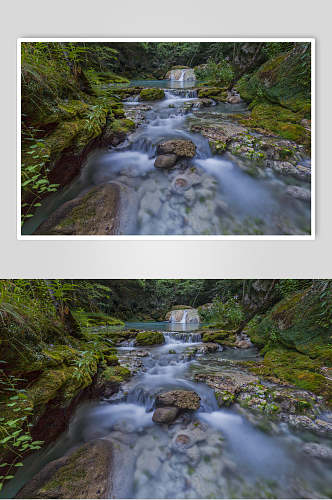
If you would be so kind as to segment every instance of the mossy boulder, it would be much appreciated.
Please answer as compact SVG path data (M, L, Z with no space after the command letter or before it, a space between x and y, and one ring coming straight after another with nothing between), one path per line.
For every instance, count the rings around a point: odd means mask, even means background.
M198 98L210 98L216 101L221 102L226 102L228 97L227 88L219 87L203 87L198 90Z
M110 440L97 440L85 444L68 455L53 461L48 464L25 485L19 492L16 498L80 498L84 499L95 498L110 498L112 487L112 481L111 470L113 455L113 446Z
M230 331L222 330L219 330L215 331L210 331L203 334L202 341L205 343L216 343L220 345L227 345L231 346L235 343L236 339L234 332Z
M115 366L109 366L105 369L103 370L102 375L103 380L107 382L116 383L120 383L124 381L129 379L131 377L131 373L130 370L125 367L117 365Z
M153 101L163 99L165 96L164 90L159 88L149 88L141 90L140 94L140 99L143 101Z
M165 341L163 334L161 332L153 331L147 331L143 332L140 332L136 337L135 344L141 346L151 346L161 344L163 344Z
M120 183L112 182L95 187L62 205L44 222L37 229L34 234L59 235L109 235L120 234L122 231L122 221L130 226L133 222L130 208L135 201L135 194L132 189Z

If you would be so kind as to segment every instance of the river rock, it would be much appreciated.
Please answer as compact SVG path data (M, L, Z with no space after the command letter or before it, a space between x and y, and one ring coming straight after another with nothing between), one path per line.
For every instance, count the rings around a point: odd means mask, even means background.
M325 460L332 461L332 449L326 446L316 443L306 443L303 447L303 451L307 454L313 457L317 458L321 460Z
M197 352L205 354L206 353L216 352L218 350L222 348L216 343L210 342L208 342L198 348Z
M203 373L194 373L194 381L205 383L216 390L221 391L226 391L229 393L234 394L239 392L251 384L257 384L259 381L258 377L241 371L229 371L225 370L221 372Z
M177 160L177 155L175 154L163 154L165 155L161 155L157 156L155 161L153 165L157 168L172 168L175 164Z
M111 498L112 491L112 482L111 467L113 456L113 447L112 442L102 439L85 444L68 455L60 458L49 463L22 488L15 498L71 498L86 499L93 498L97 499L101 498Z
M311 199L311 194L310 190L299 186L288 186L286 189L286 194L294 198L299 199L305 201L310 201Z
M167 392L158 395L156 399L156 407L175 407L182 410L188 410L195 411L199 409L200 405L200 398L198 394L193 391L185 390L175 390Z
M194 143L190 140L184 139L178 139L173 139L167 140L158 144L157 151L158 155L163 155L174 154L178 157L194 158L196 151L196 147Z
M179 409L175 407L160 407L155 410L153 414L152 419L155 423L164 424L168 424L173 423L176 419L179 413Z
M48 235L115 235L130 232L134 224L135 210L137 203L137 199L134 190L118 182L111 182L95 187L62 205L45 221L41 224L35 232L35 234Z

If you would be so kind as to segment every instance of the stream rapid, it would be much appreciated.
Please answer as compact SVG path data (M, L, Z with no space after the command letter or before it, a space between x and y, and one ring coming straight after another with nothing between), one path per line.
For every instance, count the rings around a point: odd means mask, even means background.
M201 336L192 325L156 324L144 323L144 329L158 329L164 333L165 345L148 348L137 348L126 344L118 349L119 358L126 356L137 357L142 363L136 374L118 393L100 400L81 404L73 415L68 429L55 444L27 458L24 466L2 493L8 497L14 496L19 488L48 462L62 456L75 446L100 438L112 439L117 445L113 467L113 498L330 498L332 487L331 471L328 463L323 463L303 454L302 447L306 441L318 439L304 433L290 430L285 423L273 423L273 432L264 432L248 411L240 408L219 408L213 390L206 385L193 382L193 372L237 370L237 361L258 358L257 348L252 347L245 349L223 348L211 354L200 353ZM201 397L201 406L197 412L183 415L172 425L159 425L152 421L153 408L156 395L171 389L185 389L194 391ZM187 449L177 448L175 438L180 433L185 433L195 444ZM135 323L125 326L137 328L143 325Z
M132 189L131 223L126 226L123 234L154 235L250 235L310 234L310 203L284 195L288 185L301 186L304 182L276 174L271 168L259 168L253 160L253 168L257 175L253 176L244 171L235 157L227 154L213 156L207 139L201 135L190 131L191 123L225 121L234 113L248 113L245 103L235 104L221 103L202 109L197 106L197 91L190 88L198 82L169 80L152 82L131 82L146 87L161 87L165 89L165 98L157 102L139 103L136 95L125 102L126 111L129 117L141 106L143 117L135 132L122 144L116 147L96 149L90 153L78 176L70 185L45 199L34 215L23 225L22 234L33 234L40 224L65 202L98 185L114 181L122 183ZM174 138L191 140L196 146L196 157L189 161L189 166L184 172L178 168L165 171L154 167L157 146L160 141ZM177 190L176 179L179 174L187 176L191 187L185 191Z

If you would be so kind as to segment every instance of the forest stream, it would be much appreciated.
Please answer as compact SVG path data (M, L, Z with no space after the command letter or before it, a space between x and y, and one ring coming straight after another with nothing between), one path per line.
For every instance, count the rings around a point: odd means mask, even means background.
M245 163L237 156L228 152L213 154L207 137L198 132L201 128L222 125L240 130L232 115L246 116L249 112L244 100L236 104L211 102L209 107L202 107L201 99L197 99L197 81L156 80L152 81L133 81L130 85L148 88L164 88L165 98L156 102L140 102L138 96L129 97L123 102L126 116L134 120L137 126L136 130L130 134L125 142L115 147L99 147L91 151L83 165L80 173L68 186L44 199L34 215L23 225L22 234L33 234L41 224L60 206L96 186L111 182L119 183L130 191L128 197L120 210L121 229L119 234L158 235L175 235L266 234L310 234L310 200L307 179L279 174L274 168L262 168L258 156L250 149L252 141L266 139L258 132L247 136L249 154L254 156ZM192 142L196 148L194 157L172 169L154 168L158 143L171 139L184 139ZM306 169L310 165L310 159L300 150L294 154Z
M131 341L124 342L118 349L119 361L124 364L130 358L131 370L135 366L136 375L123 385L120 392L81 404L73 415L68 429L53 445L28 457L25 461L25 467L16 474L15 479L1 492L6 497L13 497L24 484L47 463L64 455L75 446L100 438L112 441L117 450L112 464L113 498L330 498L332 489L331 470L328 462L314 461L304 450L307 443L326 444L329 438L314 436L308 431L291 428L287 422L277 421L267 414L263 417L246 407L238 404L219 408L213 389L204 383L198 382L195 373L203 380L205 372L225 375L237 383L253 383L255 378L241 366L242 361L259 359L258 351L250 342L246 349L221 347L211 352L201 341L201 334L196 323L127 323L126 328L163 331L165 344L153 347L135 347ZM200 399L199 410L183 412L171 425L154 423L152 419L157 394L173 391L193 391ZM277 385L263 380L257 394L280 389ZM331 413L319 417L331 421Z

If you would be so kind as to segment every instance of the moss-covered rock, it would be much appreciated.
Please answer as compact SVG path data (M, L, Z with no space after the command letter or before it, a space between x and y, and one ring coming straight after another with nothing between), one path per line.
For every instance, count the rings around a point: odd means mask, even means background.
M16 498L108 498L111 493L112 482L111 475L111 467L113 455L113 447L111 442L106 440L97 440L83 445L78 449L68 455L49 463L20 490Z
M203 334L202 341L205 343L216 343L222 345L232 345L235 343L236 339L235 333L231 331L221 330L216 330L218 331L213 331L207 332Z
M145 346L163 344L165 341L163 334L161 332L153 331L143 331L145 332L140 332L136 337L135 344L141 346Z
M120 234L122 231L121 227L122 223L131 225L133 221L129 214L130 208L135 201L135 193L128 187L122 184L113 182L98 186L61 205L50 217L37 228L35 234L59 235L109 235Z
M198 97L201 98L211 98L216 101L221 102L226 102L228 97L227 88L222 87L203 87L198 90Z
M149 88L141 90L140 94L140 99L143 101L153 101L163 99L165 96L164 90L159 88Z
M103 370L102 374L102 378L107 382L116 383L120 383L130 378L131 374L130 370L125 367L117 365L115 366L109 366L105 369Z

